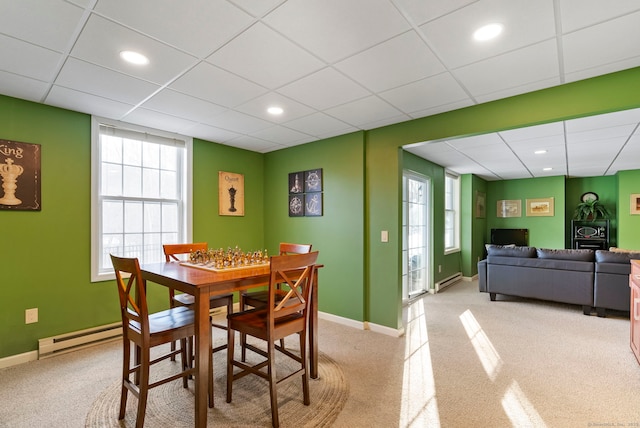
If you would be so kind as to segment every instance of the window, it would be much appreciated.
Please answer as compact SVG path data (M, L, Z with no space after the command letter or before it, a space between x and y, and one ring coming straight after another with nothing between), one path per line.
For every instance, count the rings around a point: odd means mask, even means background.
M407 300L427 291L431 279L430 268L431 262L430 258L429 215L431 202L430 191L430 182L428 178L409 171L403 171L403 222L402 226L403 238L402 256L403 260L402 282L403 288L403 300Z
M460 243L460 235L459 237L460 225L459 209L460 203L460 191L459 176L447 172L445 175L445 254L452 252L459 251Z
M185 137L94 118L92 126L92 281L99 281L113 278L110 254L139 258L141 263L164 261L162 244L190 241L191 232L190 177L188 177L192 140Z

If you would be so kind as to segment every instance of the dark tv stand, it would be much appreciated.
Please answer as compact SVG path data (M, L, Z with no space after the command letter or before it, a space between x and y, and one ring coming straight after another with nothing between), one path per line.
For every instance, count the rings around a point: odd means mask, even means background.
M582 221L576 220L572 220L571 233L571 248L576 249L591 249L595 250L600 249L605 250L609 248L609 220Z

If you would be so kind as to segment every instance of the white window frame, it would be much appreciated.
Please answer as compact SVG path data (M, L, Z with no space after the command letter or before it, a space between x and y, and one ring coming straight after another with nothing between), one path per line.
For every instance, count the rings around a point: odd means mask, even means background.
M445 231L444 239L445 255L460 251L460 178L458 175L448 171L445 171L444 201ZM447 246L446 237L446 225L448 216L453 216L453 246ZM447 189L447 181L451 179L452 187L452 191L451 202L449 199L449 195ZM450 202L452 206L448 206Z
M174 140L184 141L185 147L185 153L183 165L184 170L182 176L182 210L180 214L182 219L182 229L179 233L184 242L190 242L192 238L192 198L193 192L192 181L192 170L193 138L185 136L103 118L92 116L91 127L91 281L96 282L114 279L115 275L110 267L101 269L99 265L102 251L102 222L100 208L101 191L100 126L104 125L124 130L128 130Z

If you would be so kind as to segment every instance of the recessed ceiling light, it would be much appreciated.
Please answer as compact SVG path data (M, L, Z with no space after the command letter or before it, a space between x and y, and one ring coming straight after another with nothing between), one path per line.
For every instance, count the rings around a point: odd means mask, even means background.
M493 23L484 26L475 31L473 36L475 40L480 41L486 41L492 39L496 37L501 33L503 29L503 25L498 23Z
M545 167L544 169L543 167L543 171L550 171L554 168L549 167Z
M270 107L267 109L268 113L272 114L273 115L278 115L282 114L284 110L280 107L273 106L275 107Z
M149 63L148 58L142 54L132 51L120 51L120 57L124 60L130 63L138 65L145 65Z
M547 150L538 150L534 151L534 154L543 154L547 153Z

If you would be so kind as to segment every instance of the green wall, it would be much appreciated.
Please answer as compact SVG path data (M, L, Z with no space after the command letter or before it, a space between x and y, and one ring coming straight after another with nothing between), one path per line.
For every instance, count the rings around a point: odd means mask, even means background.
M367 249L367 273L371 302L369 320L374 323L396 328L402 328L401 308L395 304L401 291L401 267L399 257L401 245L398 239L401 229L399 218L401 198L400 180L402 165L399 148L408 144L437 139L474 135L633 108L640 107L640 91L631 90L640 84L640 67L525 94L372 130L366 133L366 211L369 237L372 243ZM549 244L564 246L564 215L561 221L553 220L549 222L554 230L563 232ZM388 245L375 245L374 238L384 229L390 229L390 241ZM563 212L565 207L563 198L556 201L556 212ZM554 187L554 194L565 194ZM540 197L546 197L550 194L545 191ZM488 202L487 212L492 208ZM537 234L532 243L539 239ZM468 247L462 251L472 251Z
M493 228L524 228L529 229L529 245L535 247L558 248L564 248L565 244L565 184L564 176L555 176L542 178L496 181L487 182L487 231ZM526 199L554 198L554 216L526 216ZM501 218L496 217L497 207L497 200L521 200L521 217Z
M319 262L325 266L319 270L319 310L339 316L360 321L365 320L364 257L364 172L364 152L363 131L265 154L264 194L265 206L265 241L269 247L277 248L280 241L311 243L314 250L320 251ZM316 168L323 168L323 217L288 217L288 174Z
M618 204L617 208L618 214L618 229L617 246L626 249L640 250L640 215L630 215L630 196L633 194L640 194L640 170L634 170L632 171L622 171L618 173Z
M194 140L194 240L206 240L212 245L265 246L273 252L279 240L311 241L321 251L322 273L321 310L393 329L402 329L401 298L401 179L405 156L400 147L415 142L483 133L632 108L640 107L640 91L631 90L640 86L640 67L364 132L351 134L263 155L198 140ZM0 98L0 138L42 144L42 212L0 211L2 230L0 257L2 299L0 303L0 358L36 349L39 338L116 321L118 317L113 282L90 283L90 116L2 96ZM287 219L285 173L319 167L325 170L325 216L320 218ZM630 171L618 175L618 246L638 249L640 216L629 216L629 193L640 193L637 187L640 171ZM245 173L246 208L252 208L243 219L217 216L217 170ZM461 255L442 258L444 271L473 269L473 260L482 249L479 228L490 227L491 202L487 202L487 219L463 222L463 228L471 228L472 240L464 239ZM488 201L492 190L489 183L463 177L464 211L469 212L475 192L486 185ZM528 190L530 197L556 196L556 213L566 211L561 185L552 180L552 188L539 192ZM548 226L559 232L557 247L563 245L565 221L537 217L531 227L537 229ZM40 323L24 325L24 309L39 307ZM156 290L158 304L166 301L166 290ZM389 243L379 242L381 230L389 230ZM531 242L534 246L543 232L537 232ZM442 232L434 223L434 236ZM557 244L554 237L544 245ZM439 252L437 240L434 258Z
M119 321L117 294L113 281L90 283L91 187L91 118L87 115L7 97L0 96L0 139L41 144L42 210L37 212L0 210L1 237L0 242L0 286L3 296L0 300L0 358L37 349L37 339ZM263 248L264 242L263 155L194 139L193 171L194 181L194 240L208 241L212 246L239 245L244 248ZM219 217L217 204L217 176L219 170L245 174L245 217ZM165 307L168 301L166 287L150 285L150 306L153 311ZM39 322L25 325L23 312L29 308L39 308Z
M618 175L613 176L608 176L577 178L568 178L566 182L566 227L567 233L565 239L566 248L571 248L571 222L577 205L581 202L580 198L583 193L588 192L594 192L599 195L599 200L607 209L612 214L609 222L610 232L610 239L609 246L617 246L617 223L618 179Z

